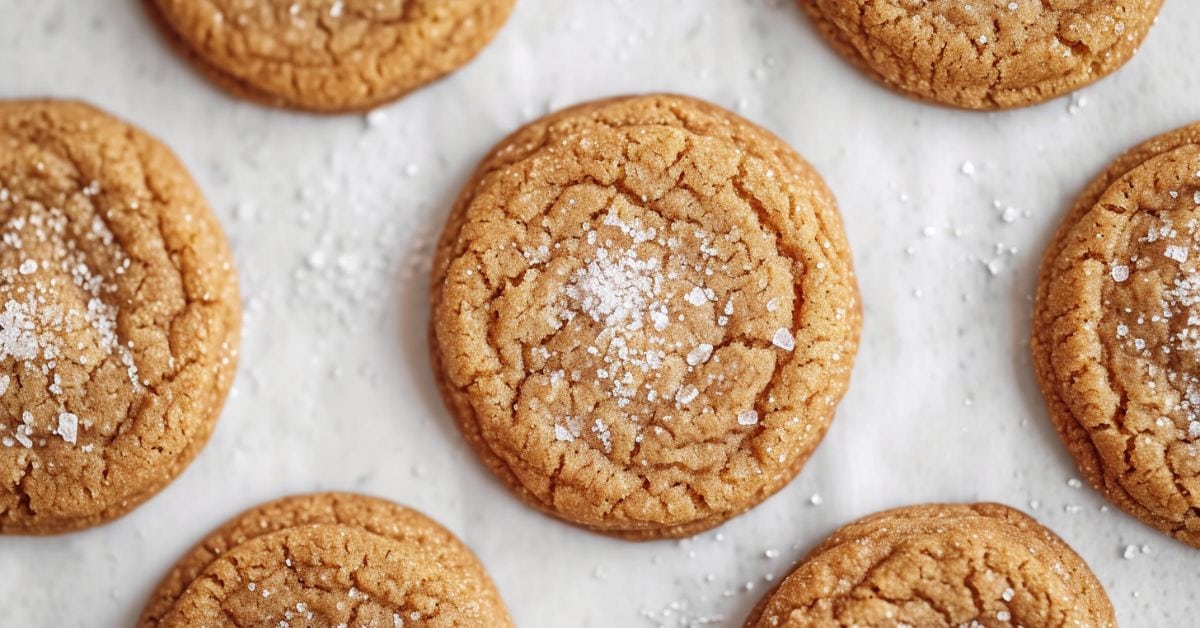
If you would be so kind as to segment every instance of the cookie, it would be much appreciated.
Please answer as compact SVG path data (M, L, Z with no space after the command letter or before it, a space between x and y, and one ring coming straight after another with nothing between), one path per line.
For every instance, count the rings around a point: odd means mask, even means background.
M416 626L472 626L503 627L512 625L498 592L470 550L440 525L417 512L380 499L355 494L325 493L285 498L250 509L212 533L175 565L152 595L138 623L141 628L181 626L369 626L373 627Z
M1157 16L1163 0L1074 0L1067 2L1019 0L798 0L821 34L844 58L891 88L923 100L968 109L1002 109L1032 105L1085 86L1119 69L1133 56Z
M230 252L222 230L187 171L163 145L137 129L84 104L54 101L0 101L0 533L53 534L99 524L121 516L163 488L188 465L209 437L234 376L240 327L240 300Z
M394 100L468 63L488 44L510 15L516 0L190 0L142 0L148 11L170 42L211 80L237 96L269 105L329 113L364 110Z
M632 539L687 536L718 524L766 499L795 477L826 431L847 385L858 344L861 315L850 252L834 199L817 173L780 139L730 112L697 100L673 95L648 95L587 103L537 120L503 141L486 157L451 212L436 253L433 272L431 346L442 395L467 440L496 475L526 502L548 513L590 529Z
M1141 520L1195 547L1200 545L1200 361L1200 125L1193 125L1153 139L1123 155L1088 187L1058 229L1042 263L1034 311L1032 346L1034 366L1053 422L1087 479L1114 503Z
M746 628L888 627L1017 626L1046 628L1067 627L1115 628L1115 613L1103 588L1081 558L1058 537L1025 514L1000 504L920 505L873 514L841 528L808 555L793 572L759 603L745 624Z

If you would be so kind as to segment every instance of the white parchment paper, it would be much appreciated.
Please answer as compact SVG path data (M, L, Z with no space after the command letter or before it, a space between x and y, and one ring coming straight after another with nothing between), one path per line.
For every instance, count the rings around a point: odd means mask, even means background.
M317 490L360 490L412 505L439 519L478 552L522 627L738 626L752 605L802 554L840 524L883 508L935 500L997 500L1025 509L1061 534L1096 569L1126 626L1194 625L1200 555L1109 507L1091 488L1071 486L1078 473L1048 423L1028 358L1030 297L1042 248L1072 198L1111 158L1144 138L1200 119L1200 3L1169 0L1141 52L1119 74L1073 95L1030 109L991 114L961 112L914 102L880 88L837 58L789 0L521 0L507 27L476 62L445 79L369 116L317 117L241 103L211 86L169 50L133 0L0 0L0 97L60 96L86 99L149 130L173 148L197 177L234 244L246 307L242 363L234 392L209 446L179 480L134 513L99 529L52 538L0 538L0 626L118 626L131 624L158 579L181 553L221 522L249 506L290 493ZM484 151L516 126L549 110L596 97L647 91L678 91L709 99L774 130L815 164L839 198L857 263L867 321L854 379L831 432L799 478L764 505L718 529L683 542L628 543L590 534L546 518L516 502L471 456L437 397L426 351L429 256L449 204Z

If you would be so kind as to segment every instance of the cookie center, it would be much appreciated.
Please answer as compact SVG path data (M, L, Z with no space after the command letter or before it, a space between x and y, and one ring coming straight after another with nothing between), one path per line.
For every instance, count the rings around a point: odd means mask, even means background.
M54 438L75 446L81 430L91 425L91 419L68 398L91 378L93 372L106 363L117 364L126 371L125 385L136 392L141 387L132 353L119 337L115 285L99 270L101 264L120 275L129 264L102 219L93 213L88 198L99 190L91 185L72 197L67 208L48 204L4 187L0 181L0 320L0 362L16 364L0 376L0 398L7 397L0 426L0 446L31 448L44 445Z
M684 244L679 235L668 232L660 239L657 227L644 225L641 217L622 219L617 206L624 205L627 214L642 214L619 200L608 210L600 227L586 230L584 265L573 272L565 291L568 301L560 316L568 322L581 312L598 325L595 341L587 347L596 385L611 382L611 393L623 407L643 388L649 401L664 394L651 383L667 357L688 349L688 363L693 366L708 361L713 349L702 332L690 325L684 302L694 307L705 307L715 295L696 275L695 268L679 258L675 250ZM701 240L701 249L709 242L708 234L698 228L691 237Z
M542 415L552 425L554 440L571 442L581 438L613 458L631 462L645 441L652 450L670 441L691 442L702 434L725 435L758 424L757 395L766 388L779 356L795 348L790 318L793 305L790 276L786 264L775 274L770 260L761 259L747 240L770 238L762 233L747 234L735 225L720 234L696 220L673 218L616 194L588 217L569 238L523 251L532 269L544 268L534 281L544 281L548 300L546 341L529 345L527 363L532 374L517 402L533 415Z

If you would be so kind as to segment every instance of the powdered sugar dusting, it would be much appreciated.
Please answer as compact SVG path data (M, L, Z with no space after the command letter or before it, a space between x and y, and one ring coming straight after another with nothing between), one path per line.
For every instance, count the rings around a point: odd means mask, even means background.
M76 444L81 420L65 408L63 376L59 372L63 363L83 365L114 358L127 370L130 388L139 392L142 386L130 346L120 340L117 327L119 311L113 300L116 290L111 280L96 270L86 250L100 249L107 265L117 276L126 273L131 262L114 243L114 236L98 215L82 229L70 221L65 211L6 190L7 220L0 228L0 250L5 252L10 265L0 271L0 363L9 363L13 371L37 372L44 376L49 403L59 406L42 425L26 410L12 437L3 444L33 447L35 434L56 434L69 444ZM14 380L8 373L0 377L0 395L6 393ZM94 182L78 192L80 197L91 197L100 191Z
M603 420L597 417L592 427L592 432L597 435L603 446L605 453L611 453L612 447L612 438L607 426Z
M700 344L687 355L686 360L690 366L695 366L707 362L711 356L713 351L713 346L710 344Z
M1173 430L1179 437L1200 445L1200 377L1189 368L1177 366L1176 354L1187 363L1200 357L1200 275L1196 263L1200 249L1200 220L1174 212L1163 212L1148 217L1145 235L1137 240L1138 250L1128 258L1111 266L1111 277L1116 285L1129 285L1127 296L1115 295L1128 305L1117 310L1121 320L1115 324L1114 339L1139 361L1146 378L1144 385L1153 390L1163 382L1178 393L1164 390L1164 401L1174 417L1162 416L1157 423L1159 428ZM1158 303L1146 303L1139 290L1142 281L1130 281L1134 272L1142 269L1159 276L1168 283L1157 293ZM1171 194L1173 202L1186 204L1179 193ZM1156 249L1170 263L1155 261Z
M657 232L636 222L629 224L619 218L614 208L604 218L603 225L614 228L631 239L632 246L614 246L611 239L599 240L599 232L590 229L585 236L587 240L598 244L592 257L572 273L564 292L570 304L559 312L559 320L570 322L580 313L603 326L603 331L587 352L599 358L603 365L595 371L596 380L609 389L623 408L638 394L633 378L660 368L666 353L661 347L666 341L660 334L671 323L665 285L666 277L658 257L644 254L640 246L656 238ZM605 439L605 450L611 449L611 442Z
M16 441L26 448L32 448L33 444L31 437L34 431L34 421L32 413L28 411L23 411L21 419L21 424L17 425L15 429L15 435Z
M577 232L563 240L535 236L517 246L528 266L523 281L535 286L553 276L554 308L536 313L555 336L528 349L530 367L544 376L538 380L551 388L549 403L559 409L546 413L548 434L555 442L586 446L609 453L632 451L651 427L662 435L665 423L720 411L727 425L756 425L758 417L723 409L705 393L729 396L727 374L721 364L727 348L738 361L765 342L780 350L794 351L796 341L787 327L765 338L743 340L752 319L759 316L782 322L790 317L789 305L767 278L747 281L755 270L741 243L749 236L736 227L718 236L691 222L674 222L618 196L580 222ZM484 276L486 267L463 268L463 277ZM561 202L567 211L579 202L567 194ZM582 386L578 392L559 389L563 386Z
M64 412L58 416L58 425L55 431L64 441L71 444L75 444L77 439L78 427L78 418L74 413Z
M688 385L680 388L677 392L675 398L676 403L680 405L687 405L696 399L699 394L699 390L694 386Z
M795 347L795 338L789 329L782 327L776 330L772 338L772 344L777 347L786 351L793 351Z
M576 417L567 416L562 423L555 424L554 429L554 436L556 441L565 442L572 442L582 435L582 427L581 423Z
M619 327L628 327L632 330L640 329L652 311L660 311L667 315L666 305L662 302L662 282L660 261L655 258L641 260L633 249L615 253L601 247L596 253L596 257L583 268L576 271L566 293L570 297L578 301L583 312L594 320L610 328Z

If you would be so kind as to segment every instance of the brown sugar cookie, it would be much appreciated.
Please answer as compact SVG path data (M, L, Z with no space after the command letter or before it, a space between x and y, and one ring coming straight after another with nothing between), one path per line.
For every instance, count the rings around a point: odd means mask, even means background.
M821 439L846 388L857 348L861 316L851 257L834 199L817 173L778 137L716 106L681 96L652 95L591 102L536 120L500 143L483 162L453 208L438 248L433 271L432 353L443 397L468 441L496 475L531 506L593 530L633 539L684 536L711 527L758 504L793 479Z
M466 64L487 45L510 15L516 0L142 0L151 15L175 47L214 82L238 96L269 105L332 113L367 109L396 99Z
M920 99L967 109L1002 109L1036 104L1087 85L1117 70L1133 56L1155 19L1163 0L970 0L798 0L820 32L843 57L888 86Z
M240 324L240 301L229 249L220 227L186 170L165 147L139 130L81 103L48 101L0 101L0 533L52 534L99 524L122 515L163 488L187 466L209 437L235 373Z
M1054 423L1085 476L1114 503L1143 521L1191 545L1200 546L1200 372L1200 124L1154 138L1121 157L1087 189L1060 226L1043 260L1034 312L1032 347L1035 368Z
M384 500L355 494L325 493L284 498L247 511L212 533L174 566L151 597L138 623L139 627L204 626L363 626L500 627L512 625L498 592L470 550L440 525L419 513Z
M1056 535L1025 514L1000 504L920 505L873 514L841 528L808 555L792 573L761 601L744 625L748 628L896 627L1015 626L1046 628L1115 628L1117 619L1107 595L1084 561Z

